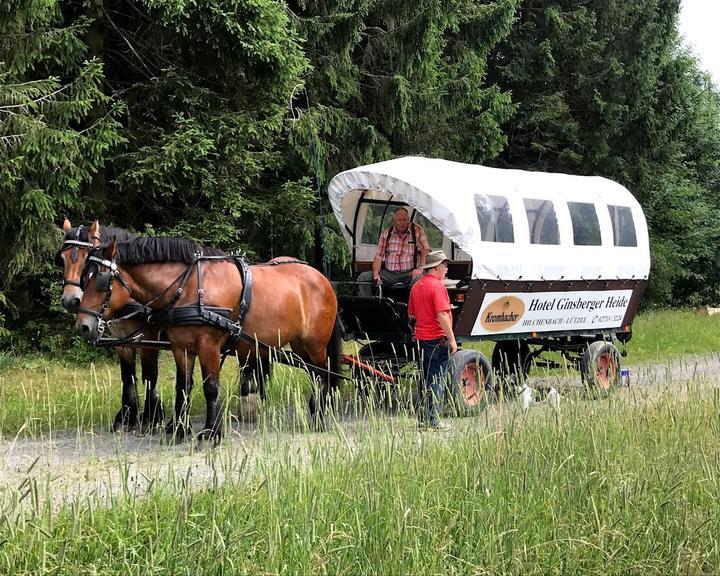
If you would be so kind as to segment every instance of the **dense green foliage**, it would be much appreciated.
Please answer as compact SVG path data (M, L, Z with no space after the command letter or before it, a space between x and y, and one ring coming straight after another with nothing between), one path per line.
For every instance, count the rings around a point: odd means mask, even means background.
M144 233L175 233L225 248L242 249L258 260L286 253L312 260L319 215L315 174L323 185L338 170L402 154L419 154L523 168L603 175L618 180L634 192L645 209L651 231L653 270L646 302L659 305L714 303L720 299L719 228L712 217L720 203L720 99L692 57L681 49L677 33L678 0L595 0L579 3L568 0L433 0L375 2L371 0L103 0L11 0L0 8L0 312L5 345L30 332L27 322L49 321L59 289L50 262L59 241L57 226L66 215L74 222L96 219ZM336 272L346 268L347 254L333 224L326 222L326 245Z

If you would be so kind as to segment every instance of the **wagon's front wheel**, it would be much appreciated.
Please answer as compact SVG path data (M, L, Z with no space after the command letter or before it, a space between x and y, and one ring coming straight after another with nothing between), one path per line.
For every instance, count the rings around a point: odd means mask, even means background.
M460 415L471 414L485 408L488 403L495 401L495 396L492 372L490 365L486 358L477 350L461 349L450 359L450 386L451 396L456 412Z
M580 366L582 375L584 380L590 388L605 392L618 385L620 378L620 354L616 347L610 342L602 341L596 341L589 344L582 357Z

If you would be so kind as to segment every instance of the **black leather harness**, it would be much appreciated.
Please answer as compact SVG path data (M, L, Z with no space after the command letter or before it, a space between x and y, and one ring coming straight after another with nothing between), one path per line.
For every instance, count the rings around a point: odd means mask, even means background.
M265 350L273 350L272 346L260 341L243 331L243 323L252 303L252 269L243 258L238 256L205 256L198 253L187 269L158 296L145 305L133 301L119 310L117 314L127 311L127 315L110 320L104 318L110 300L114 280L118 280L132 294L131 288L118 269L116 263L91 255L86 262L86 269L91 266L96 266L98 270L96 281L107 286L105 299L100 311L84 308L78 309L82 312L98 318L98 330L101 336L109 322L120 322L136 315L145 315L145 322L131 334L121 339L99 338L96 344L100 346L114 346L133 345L144 347L158 348L171 344L167 342L138 341L145 329L152 324L160 324L166 326L195 325L207 325L226 331L229 335L229 339L222 351L221 365L227 356L241 339ZM205 305L201 263L208 260L231 260L235 263L241 274L243 285L237 320L232 321L232 309ZM198 271L198 301L196 305L184 306L175 306L183 292L192 271L196 266ZM301 366L346 380L352 379L325 367L312 365L293 352L282 350L283 355L291 358L287 363L296 366ZM179 279L179 285L170 301L159 311L151 310L150 305L161 298ZM307 264L307 262L292 260L275 261L254 266L274 266L286 264ZM102 272L104 280L100 281L100 267L107 268L108 272Z
M232 348L242 338L244 321L252 300L252 275L251 268L244 259L238 256L206 256L198 255L188 269L191 270L193 266L197 266L198 282L198 301L196 305L178 307L174 305L188 280L190 275L185 275L172 301L159 312L151 314L151 321L168 326L193 325L208 325L226 331L230 337L229 343ZM237 320L232 321L232 309L219 307L206 306L204 301L205 293L202 284L202 269L201 262L209 260L227 260L232 259L240 273L243 287L240 302Z
M60 266L63 266L63 260L61 256L66 250L71 250L71 262L76 263L78 256L78 248L81 247L92 251L96 246L90 241L81 241L80 239L83 226L81 225L75 229L73 238L64 240L63 244L56 254L55 259L55 263ZM70 285L84 289L85 274L84 272L79 281L69 280L63 277L63 286ZM100 241L100 237L96 235L92 237Z
M243 258L238 256L207 256L197 253L194 259L183 272L170 286L180 282L169 302L156 312L150 306L167 292L167 289L147 304L143 305L133 301L118 311L114 319L105 319L115 279L119 282L132 294L131 288L118 269L116 262L101 258L91 253L86 262L84 276L88 276L90 267L96 267L96 289L105 293L105 298L99 311L81 307L79 311L97 318L99 323L98 330L102 336L109 322L118 323L136 316L144 317L145 322L127 337L103 345L120 345L133 342L151 323L166 326L199 325L208 325L222 330L230 334L226 349L234 348L238 341L243 338L248 338L243 331L243 324L252 300L252 269ZM218 260L232 260L239 270L243 285L237 318L232 321L232 309L206 305L203 285L202 262ZM196 305L176 306L195 267L198 275L198 301ZM302 263L298 260L274 263Z

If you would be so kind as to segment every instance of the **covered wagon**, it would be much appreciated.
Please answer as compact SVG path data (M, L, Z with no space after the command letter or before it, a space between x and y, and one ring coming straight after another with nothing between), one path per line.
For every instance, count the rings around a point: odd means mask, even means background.
M476 351L467 348L458 353L454 363L454 378L460 394L470 403L494 372L496 383L526 376L532 360L539 361L543 352L555 350L579 366L587 383L605 388L617 383L621 353L631 336L632 322L648 279L650 260L647 225L640 204L626 188L606 178L492 168L424 157L405 157L351 169L334 176L328 187L329 199L352 255L353 274L371 267L380 231L392 224L392 212L399 206L407 207L412 221L424 226L432 249L443 249L452 260L446 282L454 306L454 328L458 341L489 340L496 342L490 363ZM368 360L393 350L393 355L412 346L412 334L407 325L406 294L381 292L370 298L348 294L340 296L341 314L347 337L366 340L365 355Z

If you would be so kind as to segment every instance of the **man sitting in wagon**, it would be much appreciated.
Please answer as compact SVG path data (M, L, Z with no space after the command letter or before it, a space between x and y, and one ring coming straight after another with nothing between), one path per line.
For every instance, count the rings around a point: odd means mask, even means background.
M393 225L381 232L371 271L362 272L358 278L360 296L371 297L371 283L373 282L384 287L395 287L399 285L409 289L413 284L421 278L426 257L430 250L426 234L422 227L415 223L411 223L408 211L405 207L399 207L393 213Z

